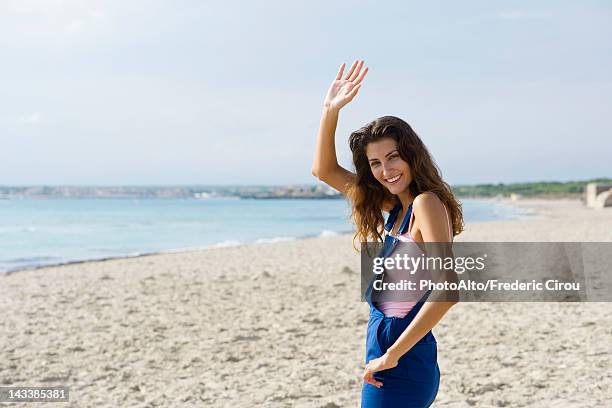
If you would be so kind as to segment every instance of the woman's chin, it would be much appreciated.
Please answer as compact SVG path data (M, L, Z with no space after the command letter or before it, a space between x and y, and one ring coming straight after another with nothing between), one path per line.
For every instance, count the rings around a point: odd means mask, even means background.
M396 194L396 195L401 192L401 189L397 186L387 186L387 190L392 194Z
M404 186L403 183L402 184L394 185L387 185L386 187L388 191L392 194L397 195L405 191L408 187L409 186Z

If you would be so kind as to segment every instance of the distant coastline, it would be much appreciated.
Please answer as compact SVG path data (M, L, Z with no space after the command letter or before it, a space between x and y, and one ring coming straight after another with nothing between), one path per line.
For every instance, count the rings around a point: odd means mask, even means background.
M0 199L16 199L27 198L50 199L57 198L68 199L92 198L159 199L167 198L202 199L229 198L246 199L339 199L343 197L339 192L324 184L303 184L295 185L208 186L204 185L183 186L173 185L125 186L78 186L64 185L52 186L48 185L34 186L0 186ZM521 197L536 198L549 198L553 199L566 198L578 199L583 197L586 184L590 182L612 184L612 177L580 181L558 182L505 183L491 184L463 185L451 186L457 197L468 198L488 198L503 197L516 199Z

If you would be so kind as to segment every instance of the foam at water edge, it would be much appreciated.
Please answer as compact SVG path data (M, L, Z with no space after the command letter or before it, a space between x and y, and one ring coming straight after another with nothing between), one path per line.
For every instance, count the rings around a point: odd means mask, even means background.
M241 242L236 240L226 240L210 246L211 248L215 248L232 247L241 245Z
M287 241L295 240L295 238L293 237L284 237L280 236L278 237L257 239L254 243L256 244L273 243Z

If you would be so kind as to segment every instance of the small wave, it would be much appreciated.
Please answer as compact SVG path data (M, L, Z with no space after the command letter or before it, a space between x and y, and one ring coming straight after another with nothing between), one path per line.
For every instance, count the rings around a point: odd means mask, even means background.
M207 245L205 246L197 246L181 247L177 248L165 249L158 251L158 253L179 253L188 251L201 250L208 249L212 247Z
M254 243L257 244L273 243L287 241L295 240L295 238L293 237L284 237L280 236L278 237L257 239Z
M8 226L4 226L0 227L0 233L12 233L31 232L35 232L39 229L33 226L24 226L16 225L14 226L10 225L6 225Z
M324 230L317 236L322 237L330 237L339 235L337 232L329 230Z
M40 262L44 262L56 260L61 259L56 257L50 256L34 256L32 257L15 258L11 259L3 260L4 263L13 264L34 264Z
M236 240L228 240L220 242L219 243L211 245L210 247L215 248L232 247L241 245L241 242Z

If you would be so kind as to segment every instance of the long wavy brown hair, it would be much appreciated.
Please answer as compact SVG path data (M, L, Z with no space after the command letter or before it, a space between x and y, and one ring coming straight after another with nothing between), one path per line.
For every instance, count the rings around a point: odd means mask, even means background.
M412 176L412 181L409 186L411 194L415 197L424 192L434 192L449 209L454 236L462 232L464 227L461 204L456 200L449 185L443 180L439 169L425 145L408 123L398 117L390 116L383 116L369 123L351 134L349 140L350 147L356 172L356 182L349 187L347 196L352 203L352 212L351 216L356 224L357 230L353 240L353 247L357 238L362 242L367 242L370 238L375 241L383 241L384 224L385 220L382 213L383 203L386 201L400 204L399 198L390 192L376 179L372 173L366 152L366 144L385 138L392 138L396 140L400 157L409 164Z

